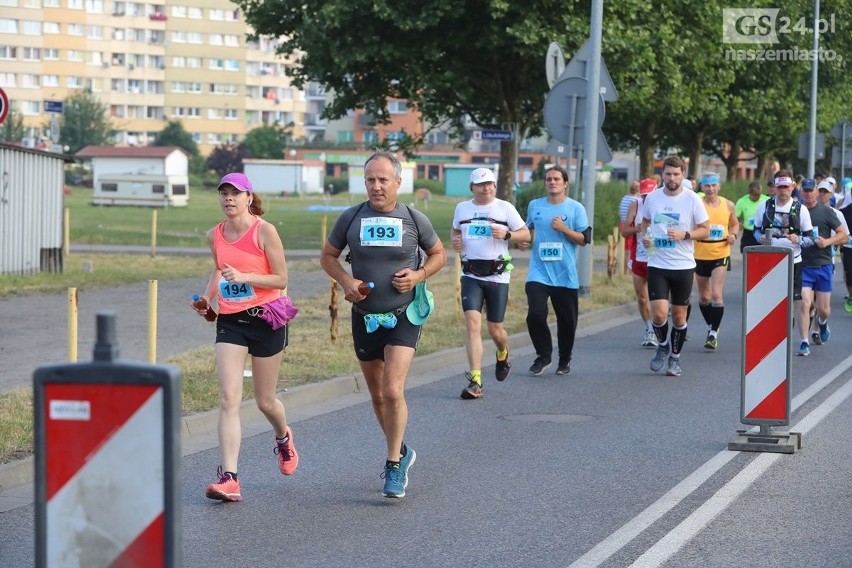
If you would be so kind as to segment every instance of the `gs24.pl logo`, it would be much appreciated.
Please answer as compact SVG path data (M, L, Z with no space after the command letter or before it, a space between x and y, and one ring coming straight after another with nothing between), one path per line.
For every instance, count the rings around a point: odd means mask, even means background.
M780 44L779 35L795 33L802 35L813 33L815 28L821 34L835 32L835 14L817 20L815 26L809 25L807 20L804 16L796 20L784 15L780 15L781 8L734 9L723 9L723 42L738 44Z

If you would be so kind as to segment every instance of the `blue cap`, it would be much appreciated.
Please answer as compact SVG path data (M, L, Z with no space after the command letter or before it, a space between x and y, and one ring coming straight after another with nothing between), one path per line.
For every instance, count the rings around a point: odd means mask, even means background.
M701 179L701 185L712 184L720 184L720 178L718 174L712 173L710 174L705 174Z
M811 191L816 189L816 184L814 178L804 178L801 183L801 191Z

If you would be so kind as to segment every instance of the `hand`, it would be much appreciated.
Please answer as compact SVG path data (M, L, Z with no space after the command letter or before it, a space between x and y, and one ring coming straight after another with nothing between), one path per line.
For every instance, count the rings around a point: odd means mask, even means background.
M457 251L460 251L462 246L462 238L460 234L458 235L452 235L451 240L453 249Z
M561 216L555 216L550 224L552 228L558 231L562 231L566 226Z
M788 240L793 244L799 244L799 236L796 234L792 233L787 236Z
M230 283L241 283L246 281L245 276L237 270L231 266L226 264L221 273L223 278Z
M414 289L416 285L420 280L418 273L419 270L413 270L409 268L406 268L394 274L392 284L398 291L402 293L410 291Z
M506 235L508 232L508 227L498 224L491 224L490 226L491 228L492 238L499 240L504 240Z

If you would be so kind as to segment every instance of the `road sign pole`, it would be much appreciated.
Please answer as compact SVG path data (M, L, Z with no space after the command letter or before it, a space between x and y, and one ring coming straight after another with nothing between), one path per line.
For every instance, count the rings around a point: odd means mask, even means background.
M570 179L572 159L574 155L574 138L578 98L578 94L574 93L571 96L571 101L569 105L569 127L567 145L568 150L567 167L568 174ZM577 167L579 167L579 160L577 163ZM575 193L577 187L575 184Z
M846 133L846 129L847 123L844 121L841 128L842 133L841 136L841 143L840 176L841 180L845 178L845 155Z
M584 132L584 173L583 177L584 189L584 203L589 221L594 232L596 166L597 148L597 130L592 126L598 124L600 105L601 50L602 38L603 0L593 0L590 23L590 56L587 62L586 124L588 125ZM591 292L591 278L593 263L592 246L581 247L578 261L579 293L580 297L588 296Z

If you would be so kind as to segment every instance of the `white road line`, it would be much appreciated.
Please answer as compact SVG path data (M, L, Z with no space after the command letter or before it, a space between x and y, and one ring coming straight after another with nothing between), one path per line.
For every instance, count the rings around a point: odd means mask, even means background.
M663 564L723 511L750 486L773 464L780 458L782 454L762 454L753 461L692 514L650 548L632 564L630 568L656 568ZM852 378L842 387L796 424L796 431L804 434L818 424L832 411L846 400L852 393Z
M700 486L739 453L725 450L714 456L689 476L636 516L571 564L569 568L591 568L596 567L615 554ZM852 366L852 356L849 356L801 393L791 400L791 413L800 407ZM781 454L763 454L756 459L725 486L730 491L736 490L736 482L739 477L743 484L750 475L759 475L775 461ZM809 429L825 416L817 413L841 392L850 389L851 381L795 425L796 431L804 433L804 426ZM754 481L755 477L742 487L731 499L732 500ZM759 471L755 463L770 462ZM819 416L818 420L811 425L812 416ZM697 514L706 504L692 514ZM825 411L826 415L834 406ZM724 487L717 495L726 489Z

